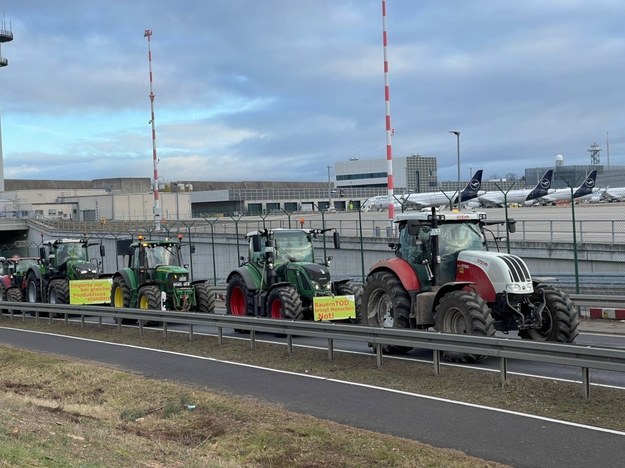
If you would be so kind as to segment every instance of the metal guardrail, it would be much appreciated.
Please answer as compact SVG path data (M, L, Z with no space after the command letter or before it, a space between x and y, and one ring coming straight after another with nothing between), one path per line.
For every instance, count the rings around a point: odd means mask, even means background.
M576 306L599 307L625 308L625 296L614 296L606 295L602 296L596 295L570 294L569 296Z
M143 334L143 324L147 322L162 322L163 336L167 336L168 324L185 324L189 326L189 340L193 340L194 326L200 325L217 327L219 344L223 344L223 328L248 330L251 349L256 348L256 332L262 332L286 335L289 355L293 352L293 335L327 339L328 359L334 359L334 340L345 340L372 344L376 350L378 367L383 365L382 345L402 346L428 349L433 351L434 375L440 374L441 352L447 351L496 357L500 359L500 379L503 386L507 379L507 359L514 359L579 367L582 371L582 396L589 399L590 391L589 368L625 372L625 350L620 349L478 336L449 334L405 329L386 329L334 323L279 320L254 317L241 317L228 315L113 308L106 306L87 306L2 302L2 308L9 311L11 318L15 318L15 311L22 311L21 320L25 320L29 311L38 321L41 313L47 313L51 323L55 314L64 315L67 324L69 315L80 315L81 328L85 326L85 317L96 316L101 327L103 317L116 318L121 331L121 319L139 320L139 330Z

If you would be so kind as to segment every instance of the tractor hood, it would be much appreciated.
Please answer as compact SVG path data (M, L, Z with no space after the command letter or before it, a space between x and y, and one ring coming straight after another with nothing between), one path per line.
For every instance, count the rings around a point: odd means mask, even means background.
M518 256L496 252L482 251L461 251L457 260L457 277L463 279L471 279L477 282L484 281L483 273L488 277L496 293L505 292L519 294L528 294L533 292L533 288L532 279L528 268L524 261Z
M179 266L165 265L159 265L155 270L155 274L156 278L166 279L170 286L174 286L178 287L187 286L190 284L190 276L189 271L185 268Z
M322 288L327 285L330 281L331 277L330 272L328 267L324 265L313 263L302 263L301 266L306 273L309 279L313 282L318 284Z
M97 266L90 262L80 261L75 261L67 260L67 270L69 274L70 278L83 279L92 279L98 277L98 270Z

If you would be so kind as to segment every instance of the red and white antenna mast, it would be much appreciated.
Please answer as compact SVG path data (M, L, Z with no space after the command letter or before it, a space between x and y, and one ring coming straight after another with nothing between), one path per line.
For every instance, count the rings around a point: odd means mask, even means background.
M394 193L392 169L392 143L391 143L393 132L391 124L390 107L390 97L389 72L387 53L388 39L386 25L386 1L382 0L383 37L384 63L384 70L386 123L386 145L387 167L387 182L389 202L388 212L389 224L392 229L394 217Z
M150 122L152 131L153 166L153 183L154 205L153 210L155 226L155 231L160 231L161 227L161 210L158 186L158 162L156 146L155 118L154 109L153 77L152 72L152 62L150 38L152 34L151 30L146 29L144 33L144 37L147 37L148 45L149 78L150 86L150 92L151 118Z

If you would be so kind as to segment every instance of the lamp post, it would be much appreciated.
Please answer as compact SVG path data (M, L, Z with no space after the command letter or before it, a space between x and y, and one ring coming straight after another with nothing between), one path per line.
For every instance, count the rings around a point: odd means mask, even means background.
M327 166L328 174L328 211L331 207L331 165L329 165Z
M458 210L461 210L461 193L460 170L460 131L449 131L449 133L456 135L457 145L457 188L458 194L457 198L458 202Z

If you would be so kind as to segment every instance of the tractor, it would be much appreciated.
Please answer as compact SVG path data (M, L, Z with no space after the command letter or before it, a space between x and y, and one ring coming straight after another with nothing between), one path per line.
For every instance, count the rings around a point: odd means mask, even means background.
M41 262L39 257L23 257L16 255L8 258L0 257L0 301L21 302L23 298L23 293L26 289L26 275L29 268L33 268L40 269Z
M215 295L207 280L191 281L189 269L183 264L181 250L181 236L176 240L171 239L159 240L145 240L142 236L138 236L138 240L130 244L128 252L128 265L113 275L110 299L110 306L120 308L136 308L156 310L193 311L204 313L213 313L215 306ZM124 323L131 321L125 319Z
M487 250L486 234L490 225L503 224L510 233L515 231L515 220L499 221L488 221L484 213L470 212L438 212L434 208L429 212L402 213L396 217L399 233L399 240L388 245L394 249L395 257L378 262L370 269L364 286L362 302L363 310L361 324L368 326L409 329L427 329L433 327L436 332L493 336L497 330L506 333L517 329L519 338L540 341L571 343L577 338L580 316L568 295L560 289L549 284L552 279L532 277L525 262L517 256ZM446 352L445 356L448 360L460 362L473 362L485 357L473 354ZM383 352L400 354L411 349L399 346L383 346Z
M226 313L238 316L256 316L280 319L301 320L342 320L355 321L359 307L356 302L360 296L349 279L332 281L329 269L331 257L327 258L324 263L315 263L313 240L328 231L320 229L286 229L278 228L253 231L245 236L249 243L249 252L247 261L244 256L240 258L240 266L227 276ZM339 233L334 232L333 237L335 250L341 247Z
M89 243L87 238L78 239L61 239L46 241L40 247L40 263L29 266L26 275L24 292L26 301L30 303L38 303L67 304L71 303L71 288L79 286L80 282L87 280L91 281L105 277L100 271L100 266L96 258L89 259L88 247L99 244ZM100 245L100 255L104 256L104 246Z

